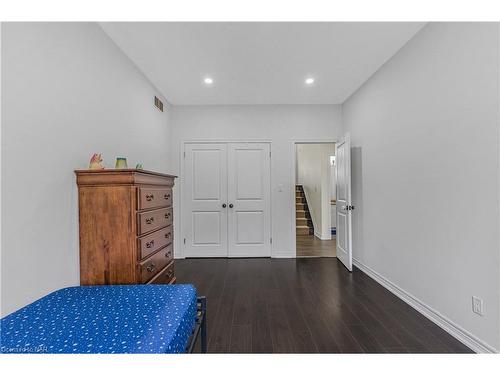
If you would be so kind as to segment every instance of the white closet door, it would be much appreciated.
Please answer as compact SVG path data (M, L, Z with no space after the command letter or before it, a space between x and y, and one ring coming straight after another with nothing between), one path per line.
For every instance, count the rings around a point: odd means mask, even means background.
M337 242L337 256L350 272L352 269L352 212L353 208L351 198L351 175L350 152L350 138L348 133L343 140L335 145L337 150L335 151L336 157L335 163L336 171L336 187L337 201L336 205L337 211L337 230L336 234Z
M227 208L222 207L227 203L227 144L185 144L185 176L183 192L183 200L184 204L183 217L185 239L184 252L186 257L228 257L227 228Z
M271 253L271 238L270 229L271 225L270 206L270 145L266 143L233 143L229 145L228 162L228 229L229 257L269 257Z

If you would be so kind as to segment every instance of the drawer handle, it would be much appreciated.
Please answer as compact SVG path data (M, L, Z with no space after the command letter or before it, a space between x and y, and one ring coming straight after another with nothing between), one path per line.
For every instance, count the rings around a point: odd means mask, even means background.
M154 199L154 195L152 194L148 195L146 195L146 200L148 201L152 201Z
M150 240L152 241L146 243L146 247L149 248L153 247L154 245L154 240Z
M149 217L151 218L146 218L146 224L152 224L154 221L154 217Z
M172 233L168 232L165 234L165 238L167 239L170 238L171 234Z
M156 267L157 266L153 263L151 263L151 264L147 266L146 270L151 273Z
M169 219L171 215L170 211L169 213L168 211L165 215L165 219Z
M171 194L164 194L164 199L167 200L171 197Z
M167 274L167 278L170 278L173 274L173 270L170 270Z
M169 258L171 255L171 251L168 251L165 255L166 258Z

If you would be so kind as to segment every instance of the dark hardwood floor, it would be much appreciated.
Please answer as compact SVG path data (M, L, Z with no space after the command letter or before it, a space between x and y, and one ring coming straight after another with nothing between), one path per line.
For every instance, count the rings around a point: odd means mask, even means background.
M177 283L192 283L197 287L199 294L207 296L208 338L208 351L214 353L467 353L471 351L429 320L357 269L350 274L336 258L258 259L189 259L176 261Z
M314 235L297 235L296 238L296 257L336 257L336 239L335 237L330 240L322 240Z

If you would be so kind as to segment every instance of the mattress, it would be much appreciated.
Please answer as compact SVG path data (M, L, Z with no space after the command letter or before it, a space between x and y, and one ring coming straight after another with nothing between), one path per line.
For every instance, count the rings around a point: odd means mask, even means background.
M197 290L191 285L115 285L113 286L86 286L65 288L54 292L1 319L0 332L0 345L2 353L181 353L185 351L195 324L197 304Z

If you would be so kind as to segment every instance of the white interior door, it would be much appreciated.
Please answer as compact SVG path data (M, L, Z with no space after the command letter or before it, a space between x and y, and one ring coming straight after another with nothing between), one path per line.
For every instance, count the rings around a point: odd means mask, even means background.
M337 232L336 236L337 256L342 263L347 267L349 271L352 271L352 210L353 208L351 198L351 175L350 152L350 138L348 133L343 140L336 144L336 157L335 159L336 173L337 214Z
M230 257L269 257L271 253L271 238L270 229L271 225L270 206L270 145L266 143L230 143L229 147L228 168L228 240Z
M227 257L228 252L227 231L227 209L222 206L227 204L227 144L185 144L185 154L183 196L183 229L185 237L184 251L185 257Z

